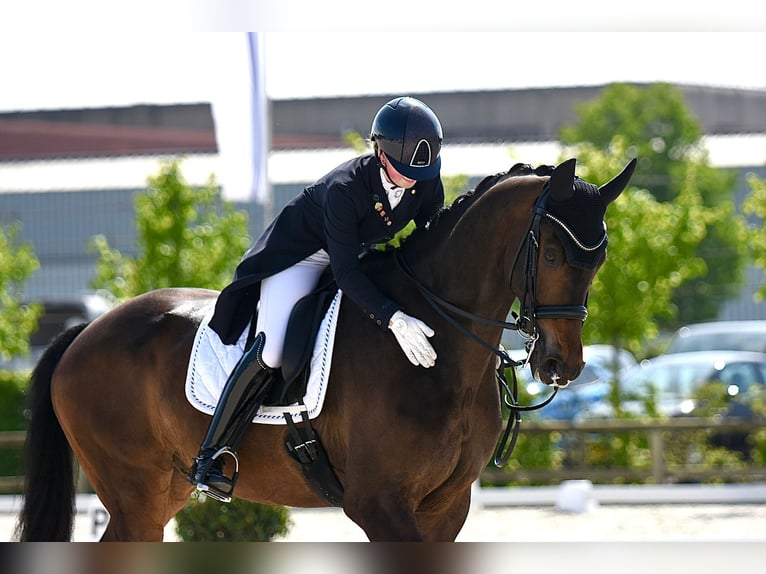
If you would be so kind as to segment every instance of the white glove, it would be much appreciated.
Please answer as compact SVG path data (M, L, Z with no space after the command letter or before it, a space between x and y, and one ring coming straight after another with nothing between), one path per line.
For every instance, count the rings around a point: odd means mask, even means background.
M400 310L393 314L389 323L389 327L410 362L416 366L430 367L434 366L437 356L427 337L434 336L434 331L421 321L405 314Z

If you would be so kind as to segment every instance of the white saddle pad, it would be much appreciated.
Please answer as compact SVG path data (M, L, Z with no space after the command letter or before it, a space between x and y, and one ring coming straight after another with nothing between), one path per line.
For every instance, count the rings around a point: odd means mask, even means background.
M194 340L187 373L185 389L187 398L193 407L204 413L212 415L228 377L244 353L247 336L247 328L243 333L236 345L224 345L216 333L207 326L215 309L211 309L200 325ZM330 369L337 319L342 294L339 289L321 324L316 339L310 365L310 377L303 403L290 406L262 407L252 422L266 424L286 424L283 413L290 412L297 423L301 418L301 412L306 411L311 420L320 414L324 401Z

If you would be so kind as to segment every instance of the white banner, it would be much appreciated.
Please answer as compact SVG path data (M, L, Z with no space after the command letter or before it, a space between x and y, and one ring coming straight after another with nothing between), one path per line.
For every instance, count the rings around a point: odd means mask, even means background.
M267 163L270 144L270 130L268 114L268 104L265 87L263 33L249 32L245 34L230 34L222 35L227 44L221 52L227 60L221 64L212 105L220 163L220 168L217 174L224 200L266 203L270 200L270 189L267 172Z

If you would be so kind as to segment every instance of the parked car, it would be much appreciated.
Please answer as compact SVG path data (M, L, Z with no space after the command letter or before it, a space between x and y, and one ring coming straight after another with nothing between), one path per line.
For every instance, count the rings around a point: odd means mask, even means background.
M624 410L642 414L641 404L647 402L653 395L659 414L669 416L691 415L702 406L696 397L697 393L705 383L716 383L721 385L721 391L732 401L739 403L752 399L753 394L766 392L766 353L740 351L706 351L668 354L647 360L625 372L618 382ZM590 388L591 398L596 399L582 415L588 418L611 415L607 399L609 383L605 381L597 381Z
M592 385L603 381L608 389L608 382L615 378L615 374L619 377L630 368L638 364L634 356L629 351L608 345L590 345L583 348L583 358L585 362L585 366L581 374L564 389L560 390L552 402L536 412L535 418L542 420L572 420L584 406L600 395L601 391L598 384L594 389ZM524 379L527 383L527 392L533 396L547 396L550 392L544 384L532 380L531 373L526 373Z
M623 409L636 415L645 414L645 406L653 393L658 413L667 416L692 416L700 407L694 395L706 382L718 382L730 403L730 411L736 409L738 416L753 416L746 405L758 392L766 392L766 355L754 352L727 351L679 353L653 358L626 370L618 380ZM614 413L608 396L611 391L611 378L606 377L593 381L588 384L562 391L546 410L562 412L568 415L554 418L569 420L578 420L613 417ZM557 408L551 408L554 403L558 403Z
M587 365L597 364L605 368L614 373L620 374L629 368L636 366L638 363L631 352L625 349L615 347L611 345L600 344L583 346L583 358Z
M573 421L582 418L582 413L590 409L592 405L607 400L612 378L611 372L606 371L603 377L596 379L592 382L574 387L561 388L556 396L549 404L535 412L535 420L550 420Z
M766 398L766 353L739 351L706 351L668 354L643 362L638 366L626 371L619 381L622 409L638 416L647 414L647 405L653 404L657 414L672 417L692 416L751 419L765 414L754 411L753 405ZM609 400L610 384L605 381L598 381L587 387L587 394L580 395L580 390L574 390L577 410L574 420L614 417L614 411ZM727 432L711 436L711 442L747 454L746 432ZM702 393L706 385L709 392Z
M89 292L82 295L80 299L70 300L49 300L37 302L42 305L43 310L36 329L30 336L30 354L23 356L17 356L7 360L0 359L0 370L23 371L32 369L38 361L51 340L63 331L77 324L94 320L113 306L113 301L98 292Z
M682 327L672 336L666 354L698 351L727 350L766 352L766 320L751 320L749 321L722 321L692 324Z

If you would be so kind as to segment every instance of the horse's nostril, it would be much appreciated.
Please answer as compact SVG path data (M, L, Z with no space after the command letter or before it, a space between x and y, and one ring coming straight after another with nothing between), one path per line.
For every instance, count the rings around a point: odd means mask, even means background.
M545 374L545 378L547 379L550 384L558 385L562 378L560 372L559 365L559 361L553 358L546 358L543 362L541 371Z
M579 375L582 370L582 364L571 369L567 367L561 357L555 356L550 356L543 360L539 372L543 374L545 379L548 384L562 388L566 387L573 380Z

